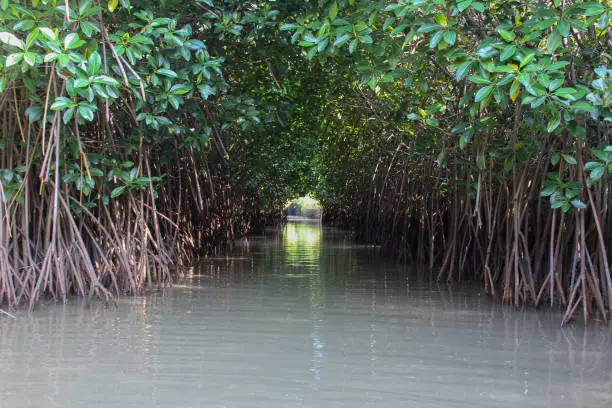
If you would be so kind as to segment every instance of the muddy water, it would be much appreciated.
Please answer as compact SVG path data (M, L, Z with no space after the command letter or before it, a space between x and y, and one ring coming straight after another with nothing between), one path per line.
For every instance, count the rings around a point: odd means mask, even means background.
M209 259L194 267L185 283L146 297L121 300L118 310L97 305L87 307L74 300L67 306L46 305L30 315L18 312L14 320L0 314L0 407L262 407L514 407L612 407L612 344L610 327L578 324L561 329L559 314L512 311L492 304L477 288L447 287L428 283L428 276L384 260L373 248L354 246L340 234L324 233L314 224L290 224L280 233L244 242L233 258Z

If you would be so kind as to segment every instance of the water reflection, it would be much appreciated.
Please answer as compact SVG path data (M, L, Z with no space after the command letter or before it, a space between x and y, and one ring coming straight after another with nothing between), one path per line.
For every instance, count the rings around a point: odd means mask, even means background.
M319 223L304 222L300 223L289 223L284 226L283 233L283 247L285 255L285 262L288 267L299 267L301 274L294 273L289 275L295 277L304 277L308 279L309 295L309 317L312 324L310 338L312 345L312 354L309 369L313 376L313 380L310 385L312 390L318 390L318 384L321 379L321 371L324 365L325 345L321 332L324 328L324 322L325 292L321 272L320 257L321 227Z
M289 267L298 267L301 272L308 272L312 269L316 272L319 265L320 254L321 226L319 223L310 223L304 222L302 223L286 223L283 229L283 247L285 255L285 265Z
M559 327L559 315L551 312L516 311L493 304L475 287L452 288L413 280L411 270L384 259L370 249L347 244L342 237L331 236L315 225L289 225L276 235L253 239L232 257L211 258L194 267L187 282L146 297L121 299L118 310L97 304L46 305L30 315L20 311L16 320L0 317L0 401L2 407L262 407L496 407L612 407L612 344L610 328L596 325Z

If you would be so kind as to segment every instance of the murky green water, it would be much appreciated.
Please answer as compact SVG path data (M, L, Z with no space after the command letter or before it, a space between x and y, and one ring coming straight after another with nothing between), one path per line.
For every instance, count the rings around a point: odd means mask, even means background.
M324 233L314 224L289 224L281 234L251 240L240 248L235 259L210 259L195 267L187 282L152 296L121 300L118 310L97 305L87 308L75 301L71 305L42 307L30 315L18 312L16 321L0 314L0 407L178 407L313 407L520 407L612 407L612 353L611 328L594 325L559 328L560 316L552 313L519 312L495 306L476 288L447 288L410 278L416 273L378 256L375 249L355 246L338 234Z

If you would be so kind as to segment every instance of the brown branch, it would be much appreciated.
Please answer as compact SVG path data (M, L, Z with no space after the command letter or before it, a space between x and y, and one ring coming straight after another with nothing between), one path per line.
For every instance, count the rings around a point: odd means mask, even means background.
M265 56L264 60L268 68L269 72L271 76L275 82L277 87L281 90L281 86L273 71L269 62L269 58Z
M196 1L192 1L195 5L211 14L216 18L219 19L220 17L220 16L210 9L202 4Z
M126 60L121 57L119 57L131 73L138 79L140 87L141 95L143 99L143 102L146 102L146 98L143 80L141 78Z

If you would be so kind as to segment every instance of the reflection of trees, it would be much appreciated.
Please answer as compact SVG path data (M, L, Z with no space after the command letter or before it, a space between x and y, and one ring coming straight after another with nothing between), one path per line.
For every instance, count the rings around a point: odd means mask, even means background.
M283 232L283 246L285 257L285 265L291 267L298 267L301 269L319 271L321 225L314 223L287 223Z
M611 364L612 334L607 326L575 325L559 328L556 314L530 310L518 311L495 304L471 286L453 287L412 280L412 270L381 264L381 258L334 240L324 241L318 225L290 224L277 236L257 242L252 253L208 259L188 271L186 283L143 298L120 299L118 310L95 302L86 308L76 304L39 309L31 316L20 313L17 320L0 318L0 392L26 384L36 384L26 398L31 407L44 394L49 402L57 405L83 391L95 393L89 373L108 372L109 364L120 366L114 383L102 379L96 387L116 390L115 396L130 395L134 383L146 390L145 403L159 405L176 378L194 382L191 391L201 392L215 380L215 371L207 371L215 352L220 350L224 362L257 366L263 359L282 358L283 353L294 353L288 367L297 369L310 387L305 396L323 387L323 381L337 382L337 378L328 378L326 374L353 376L337 363L356 369L356 376L369 373L373 386L391 373L405 373L406 395L427 393L417 387L425 381L464 386L470 390L501 389L500 380L512 388L507 394L536 394L542 406L553 407L560 394L584 407L601 393L612 392ZM247 316L262 318L262 330L243 324ZM271 327L283 334L268 344ZM224 347L223 339L230 339L234 332L238 337ZM279 306L279 294L287 301ZM489 370L503 374L494 378ZM226 380L238 384L235 376ZM238 353L254 349L252 354Z
M313 388L317 388L317 382L319 381L324 360L324 350L325 344L321 334L324 328L325 287L321 272L320 254L321 228L320 224L298 223L288 223L285 227L283 234L283 245L285 256L285 263L290 274L293 267L299 268L300 273L308 273L310 311L309 315L312 326L310 337L312 344L312 353L310 365L310 370L314 378Z

